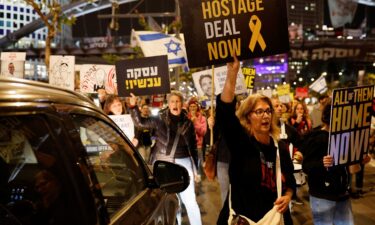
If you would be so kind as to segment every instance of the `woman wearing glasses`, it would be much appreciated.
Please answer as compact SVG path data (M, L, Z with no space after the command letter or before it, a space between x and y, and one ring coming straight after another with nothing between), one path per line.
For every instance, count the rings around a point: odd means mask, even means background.
M265 96L257 94L247 97L241 104L237 111L235 111L235 88L236 80L240 65L238 59L234 56L234 62L227 64L227 76L223 91L217 98L217 121L227 141L231 154L231 160L229 168L229 174L231 187L230 192L220 214L217 224L227 224L231 221L232 224L246 224L246 221L233 222L231 218L230 207L236 214L240 214L257 223L275 205L278 212L283 214L285 224L293 224L289 210L289 204L295 189L295 180L293 174L293 165L285 144L284 142L278 140L280 135L280 131L276 124L276 119L273 113L273 108L271 100ZM281 197L277 198L276 177L276 155L277 149L274 143L275 139L279 147L282 178L282 192Z

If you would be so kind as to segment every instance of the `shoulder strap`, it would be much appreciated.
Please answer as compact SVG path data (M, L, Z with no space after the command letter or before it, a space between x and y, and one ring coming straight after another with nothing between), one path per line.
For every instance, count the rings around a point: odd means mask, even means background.
M282 184L281 179L281 173L280 156L278 142L277 140L273 139L274 143L275 146L277 150L276 151L276 176L277 194L278 198L281 197Z
M180 127L179 125L176 133L176 136L175 136L173 144L172 149L169 155L172 155L170 156L174 157L176 150L179 139L182 129L181 125Z

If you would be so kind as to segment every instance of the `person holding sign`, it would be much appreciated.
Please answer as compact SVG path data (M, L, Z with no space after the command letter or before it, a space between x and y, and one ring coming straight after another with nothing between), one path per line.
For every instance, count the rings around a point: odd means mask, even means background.
M152 163L157 160L161 160L173 162L186 168L192 181L199 177L196 170L198 164L196 148L196 137L193 123L188 117L186 111L182 109L183 97L181 93L177 91L172 91L168 97L168 106L166 109L159 111L159 116L150 118L150 120L142 122L139 108L136 106L137 102L137 97L131 93L131 97L129 103L132 116L134 123L137 127L151 129L155 130L156 142L151 153L151 159ZM191 225L202 225L200 210L196 199L194 182L190 182L189 186L183 192L179 193L179 196L186 209L189 220ZM181 225L181 215L178 215L178 221Z
M301 148L303 150L304 158L302 168L304 172L308 175L308 180L310 199L310 204L313 216L314 225L339 224L352 225L354 224L351 204L348 191L349 187L349 172L347 166L332 166L334 160L332 156L327 155L328 147L331 112L331 105L329 101L323 109L321 118L322 122L322 129L312 131L306 138Z
M222 209L217 224L221 225L228 224L246 224L250 220L257 222L267 217L270 218L269 213L273 214L271 218L288 225L293 224L289 209L289 205L296 188L296 182L293 173L293 165L287 149L285 142L279 140L280 134L271 100L266 96L258 94L248 96L241 104L236 112L235 88L237 76L240 66L238 59L234 56L234 62L227 64L227 76L222 93L217 98L216 118L217 123L221 123L222 134L226 140L231 156L231 160L229 168L230 188L226 203Z

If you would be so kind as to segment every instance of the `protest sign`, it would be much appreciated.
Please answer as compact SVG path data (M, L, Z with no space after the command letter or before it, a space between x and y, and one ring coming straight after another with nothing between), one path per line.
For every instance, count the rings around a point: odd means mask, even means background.
M105 89L108 94L117 94L117 83L116 79L115 66L111 65L88 64L80 65L80 91L83 93L92 93L97 92L98 89Z
M144 58L129 60L119 61L116 63L116 67L118 86L118 91L119 95L124 97L128 96L132 93L138 96L146 95L161 94L170 93L170 86L168 65L167 56L163 54L163 56L148 57Z
M284 53L289 51L289 42L286 5L286 0L249 1L239 0L180 0L181 18L182 20L189 67L198 67L221 64L232 61L232 56L236 55L240 60Z
M74 91L75 87L74 80L75 72L74 67L75 69L75 56L50 55L50 59L49 78L49 83L52 85L59 87L65 88Z
M254 87L254 84L256 72L255 68L247 67L243 67L242 70L243 76L244 74L245 84L247 89L251 89L251 91Z
M125 134L128 138L130 140L132 140L134 137L134 124L130 114L126 114L122 115L108 115Z
M212 91L212 69L207 69L209 70L203 70L192 74L193 81L197 91L198 95L205 98L210 99ZM215 82L214 80L215 88L214 92L216 96L217 95L222 92L225 83L227 71L227 67L226 66L222 66L220 67L214 68L214 74ZM246 86L244 81L244 77L241 70L239 73L237 77L235 93L238 94L247 92Z
M371 121L371 117L374 92L374 88L373 84L368 86L354 87L333 90L332 106L330 126L330 136L328 154L334 157L334 165L351 164L361 162L364 154L366 154L369 148L369 141Z
M25 65L24 67L26 57L26 53L24 52L1 52L1 71L0 75L2 76L9 77L13 77L22 78L24 77L25 69Z

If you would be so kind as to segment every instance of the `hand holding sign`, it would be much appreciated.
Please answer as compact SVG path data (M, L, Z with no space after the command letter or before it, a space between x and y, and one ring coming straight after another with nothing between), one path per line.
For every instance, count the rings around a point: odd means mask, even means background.
M137 100L138 100L137 96L136 96L132 93L130 93L131 97L130 96L129 103L131 107L132 105L132 107L137 105Z
M328 168L332 166L333 164L333 157L329 155L325 156L323 158L323 163L324 167Z
M228 75L228 76L236 78L239 70L240 64L238 59L236 55L233 56L234 61L232 62L227 63Z

